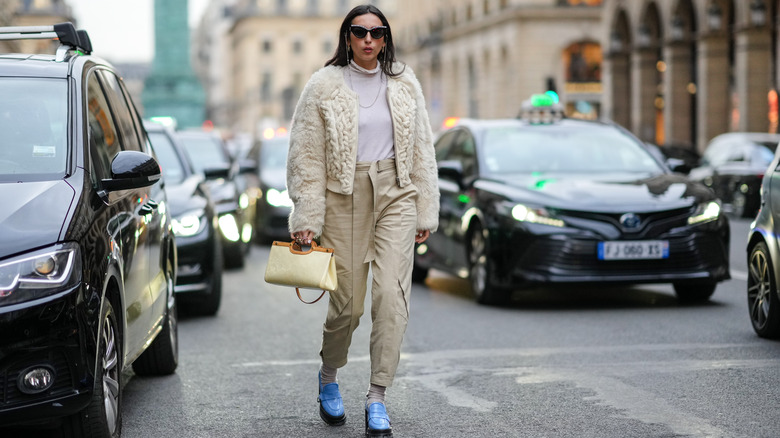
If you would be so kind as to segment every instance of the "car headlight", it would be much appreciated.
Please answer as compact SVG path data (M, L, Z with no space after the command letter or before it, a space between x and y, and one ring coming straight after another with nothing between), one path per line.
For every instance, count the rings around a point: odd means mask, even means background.
M203 209L199 209L182 214L172 219L171 223L174 234L180 237L188 237L193 236L201 232L206 227L207 221L205 216L205 212Z
M505 210L510 214L512 218L520 222L532 223L558 227L565 227L566 223L562 220L554 217L547 209L539 207L533 207L522 204L506 202L502 204L504 210Z
M721 207L719 203L715 201L699 204L693 214L688 219L688 224L692 225L705 223L717 220L720 215Z
M0 306L5 306L33 300L58 293L76 285L80 279L81 265L81 259L78 245L71 242L15 257L0 263Z
M266 200L268 204L274 207L292 207L293 204L286 189L281 191L270 187L266 193Z

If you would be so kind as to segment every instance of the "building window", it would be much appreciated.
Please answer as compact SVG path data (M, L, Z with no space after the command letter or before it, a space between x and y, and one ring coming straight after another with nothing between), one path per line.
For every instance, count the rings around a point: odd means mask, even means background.
M307 0L306 13L309 16L314 16L318 15L318 3L320 3L316 0Z
M483 14L485 15L489 15L490 11L490 0L483 0Z
M262 42L262 49L263 53L271 53L273 49L273 45L271 39L267 39Z
M272 72L264 72L262 76L261 89L261 101L266 102L271 101L272 79Z
M333 44L330 39L323 41L323 46L322 44L323 49L323 53L327 54L331 54L333 51Z
M277 13L281 15L287 14L288 10L288 4L287 0L277 0Z
M347 0L339 0L338 3L338 12L339 14L348 12L349 8L349 1Z
M299 40L295 40L294 42L293 40L292 49L293 53L298 54L300 54L301 53L303 49L302 46L302 42Z

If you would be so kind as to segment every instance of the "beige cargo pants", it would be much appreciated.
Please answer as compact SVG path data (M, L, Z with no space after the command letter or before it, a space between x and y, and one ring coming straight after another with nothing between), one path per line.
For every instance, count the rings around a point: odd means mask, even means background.
M417 219L416 204L417 189L413 184L401 189L397 184L395 163L393 159L374 162L357 162L353 193L347 196L327 190L325 220L320 244L335 249L339 288L331 293L320 354L325 365L338 368L346 364L353 333L358 326L363 313L369 267L373 276L371 288L371 311L372 325L370 339L371 383L387 387L391 386L399 362L401 345L408 321L415 232Z

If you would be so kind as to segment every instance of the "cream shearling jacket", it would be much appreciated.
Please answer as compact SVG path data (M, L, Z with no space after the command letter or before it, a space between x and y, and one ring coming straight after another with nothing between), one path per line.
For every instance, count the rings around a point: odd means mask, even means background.
M287 187L293 206L288 222L290 232L309 230L320 236L324 223L326 190L347 195L352 193L358 145L358 120L359 102L358 95L348 87L344 79L343 66L327 66L314 73L304 88L295 110L290 131L290 146L287 163ZM430 124L421 87L409 66L399 76L387 78L387 97L392 119L397 182L401 188L413 183L417 189L417 229L435 231L438 225L439 196L437 171ZM396 64L393 71L400 71L404 66Z

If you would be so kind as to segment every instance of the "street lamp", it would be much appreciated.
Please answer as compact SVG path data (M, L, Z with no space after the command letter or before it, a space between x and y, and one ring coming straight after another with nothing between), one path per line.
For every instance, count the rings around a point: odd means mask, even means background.
M763 0L753 0L750 6L750 14L751 22L754 26L759 27L763 27L766 23L766 6Z
M722 24L722 9L715 0L710 5L707 12L709 26L712 31L717 31L721 30Z

